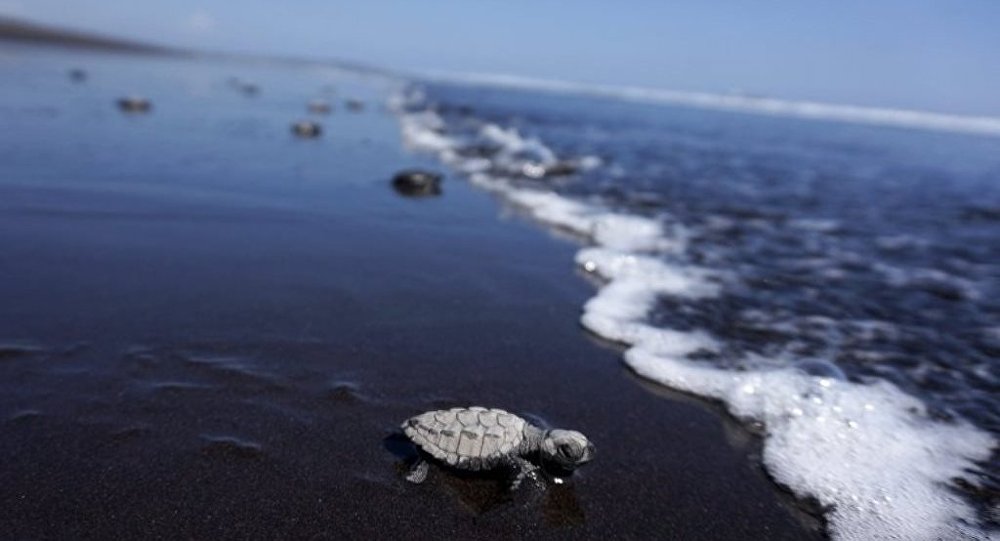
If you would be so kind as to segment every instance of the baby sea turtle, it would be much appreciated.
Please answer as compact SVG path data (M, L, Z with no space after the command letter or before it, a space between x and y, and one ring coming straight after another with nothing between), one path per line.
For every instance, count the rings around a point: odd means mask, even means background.
M310 121L299 121L292 124L292 130L293 134L301 138L314 138L319 137L322 133L322 128L320 124Z
M240 84L239 89L244 95L249 96L255 96L260 92L259 86L253 83L248 82L244 82Z
M393 178L392 182L394 189L402 195L414 197L433 195L437 195L441 193L441 175L432 172L414 169L409 169L398 172Z
M517 488L525 476L533 473L541 466L551 467L557 471L568 473L591 460L594 455L594 447L582 433L569 430L544 430L507 411L480 407L430 411L410 418L401 424L406 436L434 459L460 470L473 471L507 470L513 474L511 489ZM413 466L406 480L418 483L425 481L429 468L429 463L420 458Z
M228 77L227 84L234 89L248 96L255 96L260 90L258 86L254 83L245 81L236 76Z
M135 96L127 96L117 100L118 107L123 111L129 113L144 113L149 112L152 108L151 102L146 98Z
M324 100L312 100L307 104L307 108L308 112L316 114L329 114L332 109L330 103Z

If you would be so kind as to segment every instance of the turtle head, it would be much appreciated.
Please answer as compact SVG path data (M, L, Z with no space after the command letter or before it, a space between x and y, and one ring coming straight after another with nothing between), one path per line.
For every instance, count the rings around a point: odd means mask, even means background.
M581 433L570 430L557 430L547 431L540 445L540 453L543 460L556 466L563 470L571 471L592 460L595 452L593 444Z

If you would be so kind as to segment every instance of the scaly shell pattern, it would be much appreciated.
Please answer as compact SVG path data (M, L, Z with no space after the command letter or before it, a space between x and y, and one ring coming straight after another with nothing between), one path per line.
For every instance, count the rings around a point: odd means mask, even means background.
M504 410L473 407L431 411L413 417L404 422L402 427L406 435L423 450L437 459L459 469L468 470L486 470L494 468L507 458L517 453L524 438L524 429L527 423L523 419Z

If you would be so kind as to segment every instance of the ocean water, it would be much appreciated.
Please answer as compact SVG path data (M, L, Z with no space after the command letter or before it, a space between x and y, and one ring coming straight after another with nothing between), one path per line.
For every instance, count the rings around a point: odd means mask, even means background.
M764 438L763 462L772 480L822 509L832 537L840 539L982 539L996 537L1000 503L997 460L1000 408L1000 139L978 124L897 123L876 115L840 115L835 108L821 118L718 110L573 93L563 88L532 89L431 82L412 85L394 99L405 141L416 151L431 153L514 210L579 244L575 266L595 284L596 295L581 308L582 327L622 350L624 362L639 375L672 388L718 401Z

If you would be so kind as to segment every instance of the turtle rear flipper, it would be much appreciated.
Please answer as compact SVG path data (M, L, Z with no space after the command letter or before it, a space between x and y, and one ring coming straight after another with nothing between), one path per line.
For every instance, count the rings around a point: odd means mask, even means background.
M429 463L425 460L421 458L412 464L408 473L406 476L406 480L412 483L417 484L423 483L427 478L429 470Z

